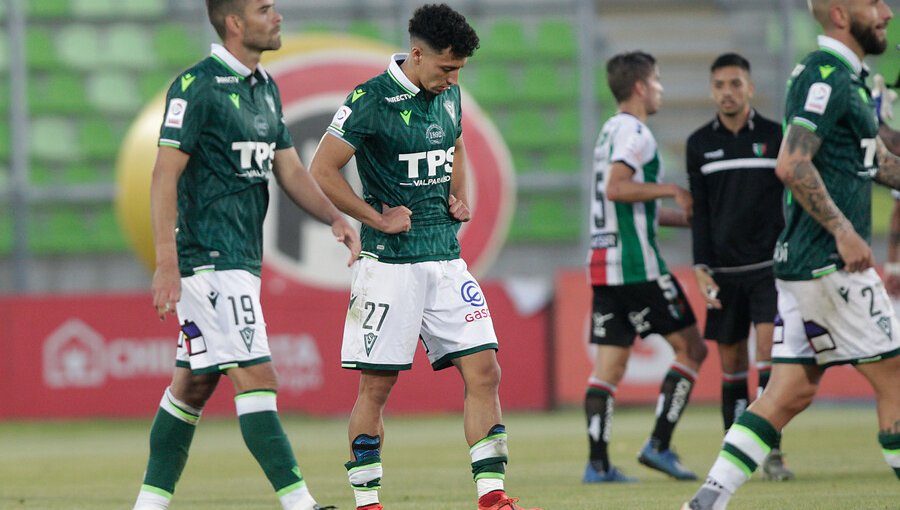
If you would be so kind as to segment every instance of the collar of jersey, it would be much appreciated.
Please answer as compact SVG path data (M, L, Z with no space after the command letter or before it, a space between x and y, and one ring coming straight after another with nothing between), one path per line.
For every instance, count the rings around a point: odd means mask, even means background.
M835 56L840 60L859 76L865 68L866 71L867 68L852 50L844 44L836 39L823 35L819 35L817 39L818 44L821 49Z
M746 130L754 131L755 127L755 123L754 120L756 113L755 109L751 107L749 114L746 124L741 128L739 132ZM718 114L716 114L713 125L713 130L721 130L726 131L730 133L728 129L723 127Z
M394 82L414 96L419 93L420 89L412 83L399 66L409 57L408 53L397 53L392 55L387 72Z
M248 67L243 64L221 44L213 43L211 46L211 56L230 71L234 75L242 79L249 77L253 72ZM262 65L258 63L257 68L258 73L264 80L268 81L268 75Z

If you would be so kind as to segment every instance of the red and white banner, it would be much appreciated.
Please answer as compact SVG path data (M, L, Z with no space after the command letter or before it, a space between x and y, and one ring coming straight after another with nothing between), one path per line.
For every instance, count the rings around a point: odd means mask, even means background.
M152 416L172 372L178 329L175 320L157 321L148 293L121 295L81 295L30 297L0 296L0 319L4 325L4 354L0 361L0 418L95 417ZM356 397L358 378L356 371L341 369L339 356L343 324L349 293L308 288L303 292L276 293L264 292L262 298L275 365L279 375L279 408L284 411L324 415L348 414ZM505 410L542 409L549 407L549 383L547 370L549 318L546 309L527 317L518 313L501 285L489 284L481 286L488 299L501 347L498 355L503 371L501 397ZM412 371L403 372L388 405L389 413L461 411L464 393L460 375L453 368L434 373L422 351L418 353ZM225 377L205 412L218 414L233 413L232 386Z

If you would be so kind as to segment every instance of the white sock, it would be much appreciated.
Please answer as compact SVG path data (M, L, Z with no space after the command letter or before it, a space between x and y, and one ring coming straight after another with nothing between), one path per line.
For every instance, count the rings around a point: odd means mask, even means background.
M504 491L504 480L495 478L483 478L476 481L476 486L478 498L479 498L493 491L499 490Z
M284 510L315 510L316 502L305 484L301 487L284 495L279 496L280 501Z
M167 510L171 500L163 495L145 490L141 490L137 498L134 508L134 510Z

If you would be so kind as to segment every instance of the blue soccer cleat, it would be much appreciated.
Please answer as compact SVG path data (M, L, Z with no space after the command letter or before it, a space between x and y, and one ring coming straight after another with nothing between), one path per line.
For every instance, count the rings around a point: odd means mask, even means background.
M649 440L639 452L638 461L642 464L653 469L660 471L678 480L697 480L696 474L681 465L678 455L670 449L660 451L653 447Z
M639 480L635 478L626 476L614 466L610 466L608 470L604 471L595 470L589 461L585 469L582 481L585 483L633 483Z

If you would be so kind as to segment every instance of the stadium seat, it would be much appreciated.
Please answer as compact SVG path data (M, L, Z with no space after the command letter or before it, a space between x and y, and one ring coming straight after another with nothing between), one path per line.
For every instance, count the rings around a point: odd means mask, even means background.
M348 33L359 36L377 40L382 40L384 36L382 27L376 23L369 21L361 20L357 20L350 23L347 30Z
M48 28L40 27L29 27L26 32L25 43L26 62L30 68L43 70L55 68L60 64L53 38L53 34Z
M105 60L112 65L137 69L144 69L153 67L157 65L157 59L148 33L139 25L128 23L119 23L110 27L106 35L106 43Z
M473 95L479 102L487 106L511 102L515 99L513 83L509 69L500 65L483 65L469 72L466 68L461 71L461 82Z
M525 60L532 57L523 25L520 20L498 20L488 29L482 38L481 48L477 54L479 60L484 62L502 60Z
M92 251L121 251L127 248L126 242L114 210L111 204L107 204L95 211L91 227Z
M157 56L161 64L172 67L181 68L200 60L204 54L198 33L193 33L183 24L171 22L159 26L153 38Z
M121 10L120 14L125 17L134 18L157 18L166 14L167 5L165 0L119 0L119 4Z
M32 214L29 236L29 243L32 251L39 254L71 253L84 251L84 245L88 244L88 237L84 222L78 210L73 207L61 207L57 205L49 209L40 208Z
M69 0L33 0L27 3L26 15L30 18L42 19L63 18L69 15L70 11Z
M58 168L54 165L38 164L32 164L29 168L29 182L35 186L44 186L59 184L59 173L54 169Z
M99 168L99 164L79 163L75 163L65 168L61 175L62 181L66 184L90 184L109 180Z
M579 173L581 170L581 163L580 159L579 148L576 146L572 148L560 148L547 153L544 159L543 169L548 172L555 173Z
M10 138L11 134L9 124L8 122L0 122L0 162L7 162L9 158L11 141Z
M6 31L0 26L0 74L4 75L0 80L1 81L5 81L9 79L5 75L8 71L9 63L9 57L8 36Z
M578 43L575 30L573 26L573 21L558 19L547 19L540 22L537 27L537 36L535 49L535 53L540 56L550 59L576 59L578 54Z
M560 195L524 196L520 201L510 231L510 240L521 242L539 242L572 241L577 240L580 234L582 220L581 201Z
M553 145L553 136L552 129L548 129L548 120L542 112L531 110L517 110L510 113L501 130L502 134L509 144L516 149L542 149Z
M56 113L62 114L83 113L89 111L83 83L80 77L70 72L59 71L36 78L32 78L27 91L29 111L33 114Z
M71 7L72 13L75 18L96 19L116 18L122 15L121 9L119 5L122 0L71 0Z
M80 70L90 70L103 67L103 60L98 57L106 50L102 50L98 32L95 28L88 24L80 23L75 23L60 28L58 35L59 54L62 62L68 67Z
M524 77L522 81L521 93L523 98L534 103L542 104L563 103L569 108L577 101L578 89L578 75L571 69L566 72L555 66L542 63L537 63L526 67L524 71Z
M9 77L5 74L0 73L0 114L5 114L9 111L10 99L10 88Z
M133 75L125 71L109 70L92 74L88 79L87 86L87 95L91 105L101 112L114 113L136 113L142 104L141 97L134 79Z
M5 214L0 216L0 254L7 254L11 252L12 248L13 233L12 214Z
M82 157L82 151L78 144L72 121L56 116L33 116L30 123L29 150L30 154L40 162L64 162L76 160Z
M121 140L124 135L122 131L115 128L110 124L108 120L95 118L84 121L81 126L79 140L81 146L85 157L97 160L111 160L116 157Z
M139 79L138 87L141 99L145 102L154 97L158 94L166 91L173 81L175 77L175 72L164 70L156 70L142 73Z

